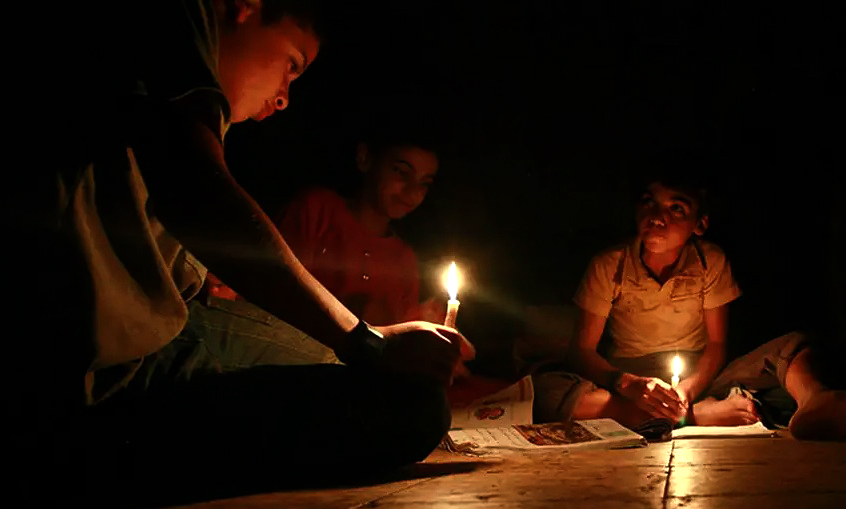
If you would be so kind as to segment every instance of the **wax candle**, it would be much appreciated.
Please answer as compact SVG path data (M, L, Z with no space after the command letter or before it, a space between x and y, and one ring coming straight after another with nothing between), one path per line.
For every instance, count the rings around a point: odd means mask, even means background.
M457 314L460 303L457 298L459 283L458 271L455 262L452 262L447 271L445 277L445 285L449 295L446 318L445 318L444 326L455 327Z

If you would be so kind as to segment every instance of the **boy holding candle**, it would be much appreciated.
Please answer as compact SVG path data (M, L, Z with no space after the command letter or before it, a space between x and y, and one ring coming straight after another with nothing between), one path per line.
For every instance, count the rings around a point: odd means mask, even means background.
M351 192L343 193L324 187L311 188L297 196L278 217L276 225L299 260L314 277L345 305L368 323L377 325L415 320L424 320L453 327L457 301L452 298L446 306L443 298L432 297L420 303L418 262L414 250L396 233L395 224L422 205L439 168L436 144L424 126L412 126L405 108L401 118L370 111L372 125L356 145L355 164L359 178ZM338 363L338 359L324 346L240 297L213 274L208 274L205 288L211 298L192 305L188 328L192 332L176 341L193 342L196 336L204 336L206 343L231 345L223 355L205 355L195 361L205 363L241 363L246 358L266 364ZM467 377L469 372L462 362L457 362L452 379Z
M445 306L442 299L432 298L421 304L419 297L419 267L414 251L396 232L394 224L416 209L423 201L438 171L438 158L434 145L424 133L407 125L408 120L379 118L375 128L364 134L356 147L355 162L359 179L351 193L342 193L322 187L305 190L290 203L276 221L277 226L298 259L317 280L346 306L368 323L376 325L418 320L440 323L444 321ZM243 299L210 273L205 286L210 298L192 306L188 326L195 336L202 336L214 343L239 345L220 356L208 355L197 361L205 363L240 363L246 356L266 364L296 364L337 363L338 359L328 348ZM178 341L194 341L189 336Z
M4 367L3 419L7 426L6 470L21 476L7 483L32 498L54 494L71 506L75 494L108 500L111 488L138 497L168 489L237 488L267 487L289 475L390 469L425 457L437 445L450 423L443 389L465 341L454 329L418 322L371 327L335 299L302 266L268 218L231 176L223 158L223 137L230 122L263 119L287 106L289 86L317 56L319 40L312 3L281 0L187 0L172 2L121 2L120 24L78 4L42 35L44 47L65 49L70 79L62 86L68 100L53 126L56 158L14 176L21 178L4 204L4 231L18 243L7 252L19 297L4 308L10 362ZM186 323L189 302L204 279L206 265L253 302L323 342L351 366L241 366L237 369L209 369L173 376L191 358L171 348ZM141 367L152 363L159 368L136 377ZM49 66L48 83L62 73ZM234 251L250 261L231 258Z
M421 304L419 297L419 269L415 251L396 233L395 224L421 205L438 171L439 162L435 147L420 134L398 125L396 121L381 120L379 127L370 132L356 147L355 162L360 179L353 192L345 196L330 188L311 188L297 196L279 216L276 225L299 260L316 279L352 311L369 323L377 325L424 319L434 322L443 322L444 306L443 299L431 299ZM209 276L210 294L232 300L236 295L215 277Z
M690 167L689 161L675 161L686 166L670 166L654 178L648 179L636 211L638 237L628 244L605 251L592 260L574 299L581 310L571 359L583 376L553 371L535 375L538 397L535 410L538 421L611 417L630 427L637 427L652 418L665 418L677 424L683 417L686 424L731 426L755 423L760 419L750 393L736 390L740 387L754 391L783 387L799 406L788 425L796 438L823 439L846 439L846 398L843 391L831 391L822 384L811 363L812 352L804 334L794 333L775 339L720 370L724 364L728 304L740 295L724 253L716 246L701 239L709 223L706 191L691 177L702 172L683 175L679 168ZM688 367L676 386L668 385L672 359L677 356ZM606 328L611 339L610 350L605 358L597 350Z

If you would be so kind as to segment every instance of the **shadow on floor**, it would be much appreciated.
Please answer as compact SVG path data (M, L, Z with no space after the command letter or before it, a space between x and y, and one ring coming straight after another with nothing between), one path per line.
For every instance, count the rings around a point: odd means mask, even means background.
M457 462L419 463L388 472L361 476L352 475L336 476L318 475L307 477L287 472L280 474L283 480L259 481L241 479L225 483L203 483L201 479L187 478L178 483L151 487L142 494L135 492L144 499L134 501L132 507L139 509L162 509L169 507L267 493L280 493L307 490L339 490L375 486L389 483L427 479L472 472L490 463L482 461L455 461Z

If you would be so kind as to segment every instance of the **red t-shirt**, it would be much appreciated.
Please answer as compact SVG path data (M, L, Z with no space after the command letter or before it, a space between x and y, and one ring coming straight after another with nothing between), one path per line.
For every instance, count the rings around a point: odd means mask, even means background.
M419 296L419 281L417 260L412 249L397 236L380 237L365 229L352 214L343 198L333 191L326 189L312 189L302 194L293 201L276 222L282 236L309 272L349 309L357 316L374 325L385 325L420 319ZM207 282L210 294L223 298L234 299L240 298L210 273Z
M277 225L284 239L311 274L356 315L375 325L384 325L419 319L419 280L417 260L411 248L396 235L380 237L367 230L351 212L345 200L335 192L327 189L312 189L302 194L288 206Z

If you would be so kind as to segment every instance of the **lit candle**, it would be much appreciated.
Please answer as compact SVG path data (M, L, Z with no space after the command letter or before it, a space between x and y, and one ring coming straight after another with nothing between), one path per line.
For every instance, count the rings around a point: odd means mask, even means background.
M459 284L459 278L457 268L455 262L452 262L447 271L445 277L445 285L449 295L447 311L444 326L455 327L456 318L460 302L457 300L457 296Z
M672 365L672 376L671 383L673 388L677 387L679 380L679 376L682 370L682 359L677 355L673 357L671 367Z

